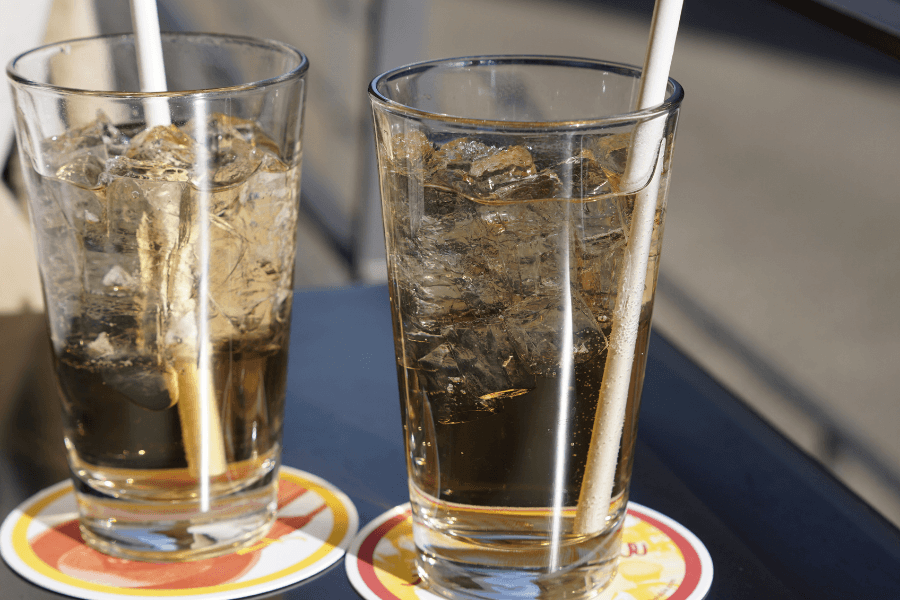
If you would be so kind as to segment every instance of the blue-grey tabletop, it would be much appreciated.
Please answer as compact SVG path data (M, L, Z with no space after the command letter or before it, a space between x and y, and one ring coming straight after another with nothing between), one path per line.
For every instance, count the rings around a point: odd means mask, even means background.
M707 599L888 599L900 597L900 532L708 376L670 342L654 334L651 343L642 403L631 499L674 518L693 532L710 551L715 574ZM283 463L320 476L343 490L357 506L361 526L408 498L388 292L384 285L297 292L294 303L285 422ZM342 561L318 577L258 598L306 599L359 597L348 581ZM49 477L30 464L28 472L0 445L5 504L23 500ZM21 579L4 564L0 569L0 598L35 600L60 597ZM12 436L7 427L0 436Z
M900 532L704 373L669 342L655 335L651 342L641 413L631 499L671 516L694 532L711 552L715 574L708 599L900 598ZM285 435L285 463L319 474L346 491L357 505L362 525L408 498L387 287L375 285L298 294L295 302ZM319 579L284 593L284 598L355 597L342 567Z

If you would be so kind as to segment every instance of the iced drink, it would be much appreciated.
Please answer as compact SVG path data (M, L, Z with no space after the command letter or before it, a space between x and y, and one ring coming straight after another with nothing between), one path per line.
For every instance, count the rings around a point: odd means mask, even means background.
M664 190L659 201L617 470L606 525L596 531L576 531L575 518L602 383L619 280L637 189L624 189L621 180L628 157L631 123L564 125L531 122L525 113L516 123L463 121L464 107L436 102L427 118L377 97L374 103L395 339L419 574L437 591L451 597L499 598L514 592L524 597L589 598L609 581L620 546L619 532L626 505L665 207ZM467 83L461 85L463 66L437 63L410 67L422 96L436 97L428 69L456 71L455 98L491 96L490 79L484 66L468 65ZM416 93L404 97L406 71L385 75L377 92L418 109ZM513 72L501 64L494 79L508 84ZM667 167L660 176L668 183Z
M165 125L116 121L100 107L88 123L21 144L32 221L47 306L54 360L63 405L65 445L79 503L82 535L90 545L107 553L145 560L191 559L222 553L261 538L273 522L282 430L300 179L299 145L286 147L255 119L215 111L216 101L181 99L188 117ZM289 108L283 118L298 121L299 105Z

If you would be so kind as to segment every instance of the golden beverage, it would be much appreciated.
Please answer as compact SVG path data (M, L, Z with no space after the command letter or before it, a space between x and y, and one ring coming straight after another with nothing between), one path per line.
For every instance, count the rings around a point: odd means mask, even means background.
M628 137L612 134L588 139L577 155L560 158L533 139L516 146L495 146L489 141L464 136L438 144L417 133L392 138L391 159L382 164L382 186L401 401L405 424L411 492L421 573L445 582L513 567L531 571L543 597L554 597L554 589L589 595L609 579L620 542L618 525L624 516L652 303L652 292L645 299L611 506L605 529L588 535L575 533L574 522L606 361L616 290L635 196L616 192ZM662 212L660 206L648 278L655 282Z
M44 291L51 310L50 330L57 375L62 395L66 446L80 508L82 536L97 549L124 556L166 560L215 554L262 537L274 518L286 378L300 165L284 165L274 144L254 123L214 113L203 123L148 127L116 127L101 113L93 123L44 142L45 171L27 170ZM227 529L228 546L216 544Z
M399 385L406 444L417 571L424 585L438 596L460 600L501 600L509 597L578 600L596 599L615 573L627 502L637 417L655 287L676 120L683 91L670 79L667 102L657 107L634 112L642 71L630 66L575 57L506 55L451 58L401 66L376 77L369 86L377 149ZM637 214L646 215L651 234L631 224ZM634 275L647 265L643 295Z
M70 462L79 480L86 486L100 492L113 489L130 498L151 500L188 501L196 494L196 477L191 475L179 408L166 384L166 372L163 366L138 357L99 363L67 349L56 361L56 371L63 398L65 436ZM223 489L237 491L258 485L262 479L269 478L276 463L281 433L287 358L286 348L268 341L240 349L214 353L212 387L222 429L226 433L223 446L227 467L215 484Z

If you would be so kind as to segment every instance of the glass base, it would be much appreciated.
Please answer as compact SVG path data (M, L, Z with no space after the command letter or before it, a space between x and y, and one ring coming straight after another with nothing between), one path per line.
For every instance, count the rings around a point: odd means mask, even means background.
M498 600L506 598L522 598L575 600L593 598L612 581L621 552L626 500L624 493L615 499L605 529L593 535L574 534L575 509L489 507L456 504L435 499L412 486L413 536L417 551L417 570L426 588L445 598L464 600Z
M79 510L81 534L87 546L105 554L130 560L160 562L174 562L209 558L225 554L251 545L260 540L267 534L275 520L277 509L277 480L273 478L269 483L211 499L209 510L201 511L199 502L194 499L179 501L137 501L103 496L94 489L83 485L75 478L75 487Z
M416 562L418 573L427 589L440 596L454 600L498 600L510 598L556 599L575 600L594 598L609 585L616 573L616 557L607 561L553 572L515 568L504 568L474 565L470 563L459 563L420 553Z

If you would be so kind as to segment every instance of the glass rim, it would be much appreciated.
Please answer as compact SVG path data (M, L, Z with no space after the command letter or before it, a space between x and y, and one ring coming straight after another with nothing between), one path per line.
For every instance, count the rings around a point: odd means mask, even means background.
M411 116L464 126L477 126L495 129L537 129L586 128L653 119L672 112L680 106L684 96L684 90L678 82L671 77L667 80L674 90L661 104L645 109L589 118L548 121L511 121L469 118L461 116L422 110L388 98L377 89L379 85L390 80L423 72L438 67L445 69L476 66L504 64L566 66L596 70L600 68L607 71L640 79L642 69L630 64L579 57L547 55L512 54L508 55L478 55L422 61L394 68L375 77L367 87L371 102L377 102L385 110L398 115Z
M24 51L10 60L6 67L6 73L12 83L31 88L42 89L62 94L89 96L108 98L133 99L160 97L172 98L211 95L264 88L301 77L308 70L309 60L300 50L286 43L270 39L234 34L225 34L201 32L162 32L161 39L194 39L209 38L225 41L248 42L258 46L277 49L298 59L298 65L279 76L239 84L231 86L159 92L96 90L57 85L33 80L23 75L17 70L17 66L21 61L55 49L61 53L66 52L66 46L118 39L122 40L135 38L133 33L116 33L70 39L43 45Z

